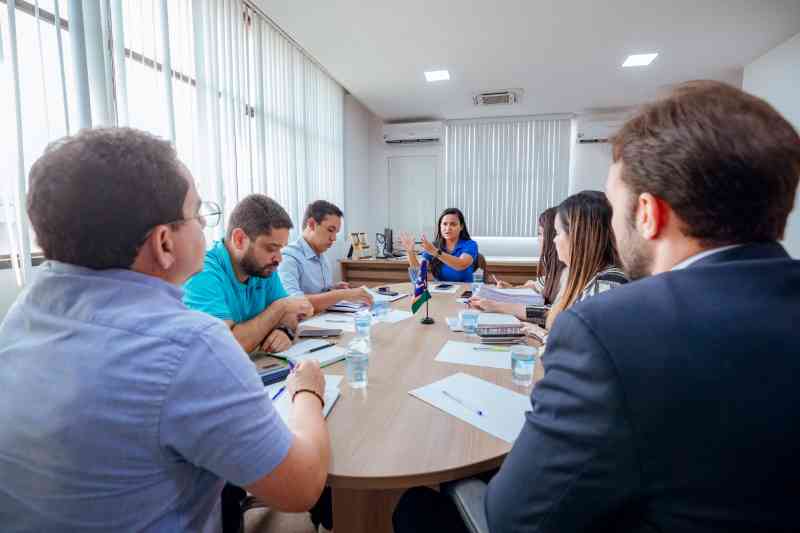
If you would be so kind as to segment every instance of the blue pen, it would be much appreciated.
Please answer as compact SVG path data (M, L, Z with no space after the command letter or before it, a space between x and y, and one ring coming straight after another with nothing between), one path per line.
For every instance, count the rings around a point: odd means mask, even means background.
M472 405L444 390L442 390L442 394L459 404L468 409L474 412L480 416L484 416L486 412Z
M283 393L286 388L286 386L284 385L277 391L275 395L272 396L271 400L274 401Z
M272 396L271 400L274 401L283 393L286 388L285 384ZM290 372L293 372L295 368L295 364L290 360L292 359L287 359L288 364L290 369Z

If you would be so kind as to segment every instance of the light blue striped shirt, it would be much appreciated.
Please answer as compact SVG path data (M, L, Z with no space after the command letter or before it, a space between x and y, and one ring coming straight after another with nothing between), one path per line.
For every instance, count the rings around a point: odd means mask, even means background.
M223 322L204 313L188 310L181 301L181 289L154 277L123 269L95 270L50 261L42 265L38 277L19 297L0 326L0 528L3 532L220 531L220 493L225 479L238 485L248 485L273 471L286 457L293 438L264 391L256 369Z

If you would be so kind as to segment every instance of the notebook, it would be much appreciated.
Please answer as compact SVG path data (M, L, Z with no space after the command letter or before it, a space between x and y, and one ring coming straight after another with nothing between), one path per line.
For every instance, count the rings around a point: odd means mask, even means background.
M325 379L326 383L324 397L325 405L323 411L323 416L327 417L340 395L339 386L343 376L329 375L325 375ZM278 398L273 401L273 405L285 423L289 423L291 408L291 398L285 389ZM270 399L285 385L285 381L273 384L264 388Z
M310 339L301 341L297 343L288 349L282 352L273 354L274 357L285 359L290 359L294 364L298 364L303 361L314 359L318 361L321 367L327 366L345 359L345 349L339 346L333 345L328 339Z

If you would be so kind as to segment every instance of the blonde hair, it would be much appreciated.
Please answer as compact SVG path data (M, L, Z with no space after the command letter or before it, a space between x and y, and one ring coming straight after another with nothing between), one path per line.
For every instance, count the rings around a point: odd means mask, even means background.
M561 295L548 313L546 327L550 329L559 313L573 305L580 297L582 292L594 277L608 266L619 266L619 261L613 231L611 225L611 207L604 193L597 191L583 191L569 197L557 207L557 216L569 237L570 263L568 267L568 277Z

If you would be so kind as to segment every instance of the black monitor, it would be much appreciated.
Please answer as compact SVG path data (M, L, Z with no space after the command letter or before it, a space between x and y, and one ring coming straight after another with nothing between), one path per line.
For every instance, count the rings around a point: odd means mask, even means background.
M393 253L393 233L391 228L385 228L384 233L384 254L390 257Z

